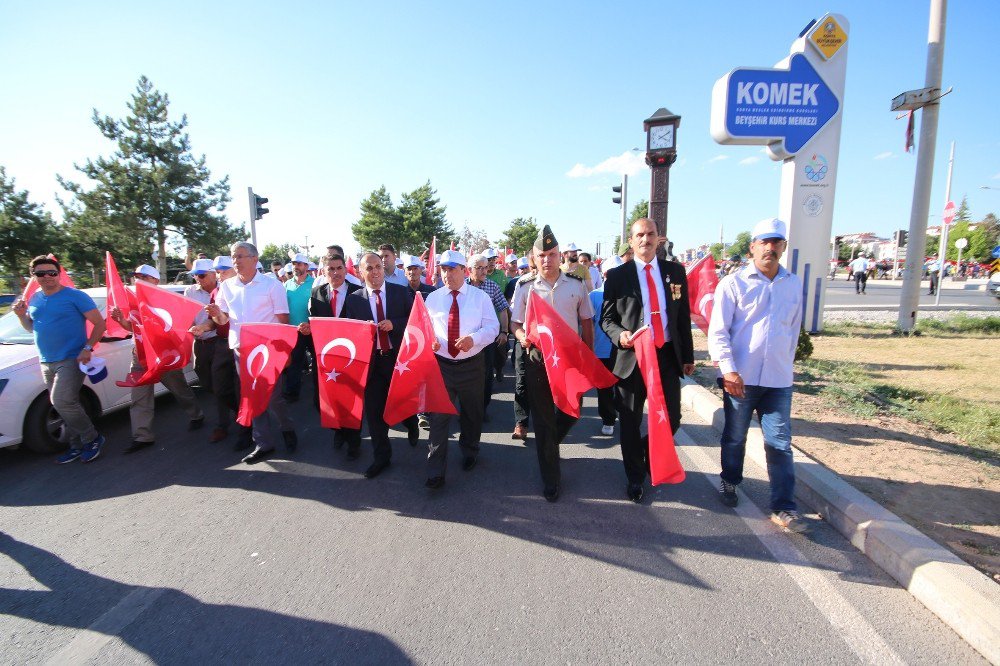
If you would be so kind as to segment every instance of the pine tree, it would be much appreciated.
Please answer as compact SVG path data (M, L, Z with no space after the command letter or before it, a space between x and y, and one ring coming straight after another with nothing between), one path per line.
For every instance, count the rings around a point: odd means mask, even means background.
M4 167L0 166L0 275L20 276L28 273L28 264L33 257L51 252L61 256L64 237L61 230L53 221L50 214L39 204L29 202L29 192L16 190L14 178L8 179ZM15 278L9 288L16 291L20 286Z
M499 246L512 248L516 254L524 256L532 246L539 233L539 229L534 218L530 217L526 218L518 217L511 221L510 225L499 241Z

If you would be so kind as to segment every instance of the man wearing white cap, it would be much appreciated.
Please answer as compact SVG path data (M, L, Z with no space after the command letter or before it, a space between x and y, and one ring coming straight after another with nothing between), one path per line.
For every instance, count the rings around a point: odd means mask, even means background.
M742 481L747 432L754 412L758 414L763 435L771 490L770 498L771 520L788 531L801 532L808 528L797 512L793 494L795 481L791 440L791 408L794 359L800 332L802 312L802 284L798 276L787 271L778 261L787 247L785 222L777 219L765 219L754 227L750 246L751 264L723 278L716 289L708 336L710 357L718 363L722 376L725 423L721 439L721 474L720 497L725 506L735 507L738 503L736 488Z
M420 293L425 300L437 288L424 282L422 272L424 267L423 263L418 257L411 255L407 255L403 260L403 267L408 280L408 286L412 294Z
M590 274L588 269L579 263L579 249L575 243L571 243L562 251L563 262L561 269L564 273L575 276L584 281L586 288L588 292L592 290L593 286Z
M498 285L502 293L508 283L508 278L503 269L497 266L498 255L495 249L491 248L487 248L480 254L487 260L487 273L485 277L491 280Z
M124 450L126 454L137 452L155 443L153 424L155 408L154 385L149 384L131 387L131 403L129 411L132 434L132 444ZM163 373L159 382L173 394L190 419L188 430L193 431L201 428L204 422L204 414L199 406L181 368ZM155 286L160 283L160 273L153 266L143 264L137 267L134 273L134 281L142 281ZM133 330L132 321L124 317L120 309L112 308L111 317L129 332ZM140 363L134 346L130 373L143 373L146 369ZM133 293L129 292L130 307L134 313L138 313L138 304Z
M519 276L517 268L518 257L515 253L511 252L505 256L505 277L507 278L508 284L511 282L516 282Z
M309 272L309 259L305 254L289 252L294 276L284 283L288 304L289 324L296 326L308 321L310 300L314 279ZM296 344L291 353L289 363L283 373L284 383L284 397L287 402L292 403L299 401L302 382L302 374L306 359L307 352L311 347L310 338L300 332Z
M231 353L226 344L220 338L206 311L202 310L196 317L190 331L195 337L193 346L194 360L194 368L202 387L213 392L216 403L216 426L210 436L210 442L219 442L225 438L231 420L229 403L219 397L218 392L213 380L213 368L216 363L216 354L228 355L231 362ZM195 284L188 286L183 295L206 306L212 302L212 294L218 286L217 277L212 260L199 258L193 262L190 274L195 278Z
M447 250L441 254L438 264L445 286L428 296L426 305L435 331L433 346L449 398L458 400L460 429L459 443L463 456L462 470L470 471L477 463L484 412L483 398L487 368L483 351L495 343L500 327L491 299L485 292L465 282L465 258L457 251ZM427 488L436 489L444 486L451 415L431 413L430 421Z

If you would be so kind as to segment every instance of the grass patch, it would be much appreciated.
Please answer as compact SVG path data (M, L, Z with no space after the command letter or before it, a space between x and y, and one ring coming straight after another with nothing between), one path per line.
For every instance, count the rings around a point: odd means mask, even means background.
M925 333L949 333L953 334L968 333L974 333L990 335L1000 335L1000 317L995 316L983 317L973 317L963 313L958 313L944 320L932 319L922 319L917 322L917 329Z

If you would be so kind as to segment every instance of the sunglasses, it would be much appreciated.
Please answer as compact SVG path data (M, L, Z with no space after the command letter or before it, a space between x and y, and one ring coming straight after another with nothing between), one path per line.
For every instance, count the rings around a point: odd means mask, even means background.
M59 270L42 270L40 271L34 271L33 275L37 277L55 277L59 275Z
M204 273L206 274L193 274L194 279L203 279L207 278L208 274L209 273Z

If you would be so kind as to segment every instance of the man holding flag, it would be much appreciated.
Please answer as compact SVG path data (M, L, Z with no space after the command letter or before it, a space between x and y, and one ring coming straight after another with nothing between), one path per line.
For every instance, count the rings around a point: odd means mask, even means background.
M527 352L525 364L525 380L543 485L543 495L547 501L556 502L561 492L559 445L577 419L555 405L550 380L558 380L548 375L541 350L530 341L525 326L529 296L535 294L549 303L572 331L582 330L582 343L592 351L594 340L594 312L583 279L566 274L560 270L561 256L558 243L549 225L544 225L533 245L538 273L522 277L516 290L511 316L513 332L517 340Z
M694 372L694 356L687 280L685 270L679 263L658 259L656 253L659 240L655 223L645 217L632 223L629 241L634 254L632 259L606 273L600 325L612 342L613 373L620 379L615 392L621 432L621 451L627 479L626 494L632 502L641 503L645 478L650 469L650 436L640 437L644 406L649 392L634 347L633 335L644 326L649 326L660 377L652 379L661 385L671 432L675 433L680 423L680 377ZM650 415L655 411L650 404Z
M787 271L779 262L787 244L785 223L777 219L765 219L754 226L750 248L752 262L742 269L723 278L718 285L708 335L709 352L722 374L725 423L721 439L721 474L720 497L725 506L734 507L739 503L736 488L742 481L747 432L754 412L758 414L763 435L771 490L770 500L771 520L787 531L802 532L807 529L796 509L793 495L795 482L791 436L791 406L794 362L802 316L802 283L798 276Z

